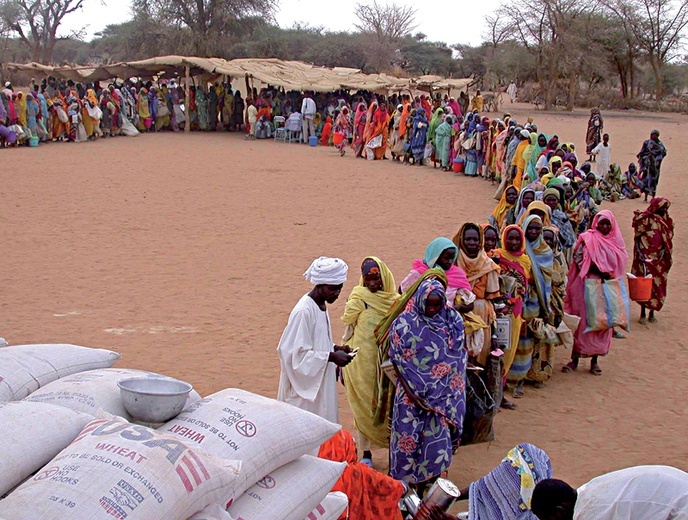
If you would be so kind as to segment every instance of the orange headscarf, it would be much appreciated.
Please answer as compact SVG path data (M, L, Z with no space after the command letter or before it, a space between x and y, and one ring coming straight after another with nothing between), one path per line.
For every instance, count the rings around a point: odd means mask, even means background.
M404 487L400 482L369 467L358 462L356 445L352 435L347 431L341 430L321 446L318 454L320 458L338 462L347 462L348 466L332 490L344 492L349 499L348 520L368 520L381 518L396 520L402 519L398 504L404 493ZM347 518L346 512L340 516L339 520Z

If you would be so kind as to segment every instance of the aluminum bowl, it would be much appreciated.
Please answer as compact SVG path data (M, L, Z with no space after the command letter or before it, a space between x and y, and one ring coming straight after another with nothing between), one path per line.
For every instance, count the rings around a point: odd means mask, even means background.
M182 410L193 388L191 384L168 378L132 377L120 380L118 384L124 407L134 420L150 423L160 423L168 421L178 415Z

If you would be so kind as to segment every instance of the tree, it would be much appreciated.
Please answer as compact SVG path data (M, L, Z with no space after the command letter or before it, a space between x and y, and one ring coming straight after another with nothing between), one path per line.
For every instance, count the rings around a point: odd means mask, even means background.
M19 38L24 45L31 49L32 60L47 63L52 62L54 48L58 39L57 32L64 18L68 15L81 9L84 0L3 0L0 4L0 13L5 25L11 29Z
M375 35L380 43L388 44L392 44L396 43L404 37L410 34L417 25L415 21L416 10L407 6L400 6L393 3L381 5L374 0L371 5L357 4L353 11L360 22L354 26L363 33L371 33Z
M663 96L663 67L675 57L676 51L680 48L684 30L688 24L688 0L632 0L610 0L605 4L615 17L631 31L640 48L647 53L648 60L655 77L656 89L656 100L661 100Z
M181 28L188 28L191 32L195 53L200 56L207 56L211 54L219 54L221 47L218 43L223 37L237 33L243 20L254 15L261 15L271 19L277 5L278 0L134 0L132 7L135 14L151 16L155 20Z

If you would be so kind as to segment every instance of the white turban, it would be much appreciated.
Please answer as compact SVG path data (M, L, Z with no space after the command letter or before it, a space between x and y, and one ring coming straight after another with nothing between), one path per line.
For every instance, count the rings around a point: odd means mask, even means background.
M312 262L310 266L304 274L305 279L314 285L319 285L323 284L330 285L339 285L345 283L347 279L348 267L344 261L338 258L331 258L322 256Z

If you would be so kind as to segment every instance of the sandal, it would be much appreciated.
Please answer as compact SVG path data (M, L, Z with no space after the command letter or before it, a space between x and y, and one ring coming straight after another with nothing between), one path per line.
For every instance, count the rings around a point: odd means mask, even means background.
M613 332L613 338L618 339L626 339L626 336L623 334L614 329Z
M514 410L518 407L517 406L514 402L508 401L504 396L500 404L500 408L510 410Z
M645 317L641 317L639 320L639 324L644 325L648 324L647 323L647 318Z
M525 394L522 388L518 387L515 387L512 394L514 398L518 399L523 398Z
M602 374L602 370L600 366L596 363L592 364L590 369L590 373L596 376L601 376Z
M569 373L577 370L577 364L576 364L572 361L562 367L562 372L565 373Z

